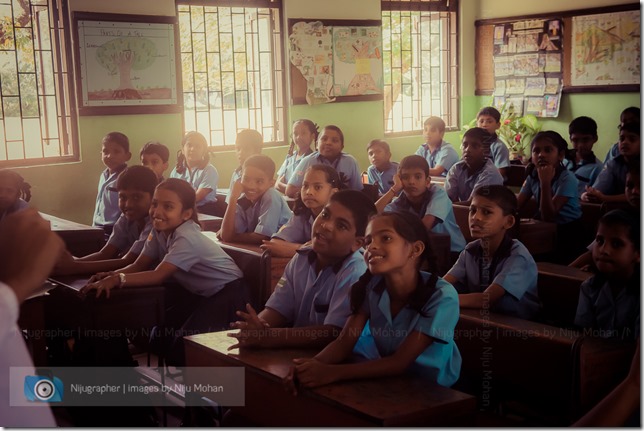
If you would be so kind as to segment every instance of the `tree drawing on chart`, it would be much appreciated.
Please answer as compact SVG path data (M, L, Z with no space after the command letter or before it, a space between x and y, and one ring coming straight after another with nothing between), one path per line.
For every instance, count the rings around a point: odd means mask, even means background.
M377 64L381 61L380 44L380 30L376 28L360 28L350 27L335 30L335 56L341 63L354 66L353 70L349 68L345 68L347 75L343 75L345 79L336 80L340 87L341 94L346 96L382 93L382 90L374 78L375 67L372 67L372 60L377 60ZM347 83L347 76L351 77Z
M132 82L132 71L147 69L153 64L157 55L157 49L154 43L149 39L142 37L123 37L110 40L99 47L96 52L96 58L98 63L112 74L118 74L120 83L118 88L113 91L111 95L111 99L143 99L142 95Z

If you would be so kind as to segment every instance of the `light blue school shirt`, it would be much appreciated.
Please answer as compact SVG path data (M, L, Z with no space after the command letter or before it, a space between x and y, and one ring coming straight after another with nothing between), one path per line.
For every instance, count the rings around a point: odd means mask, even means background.
M563 169L553 180L551 188L552 197L559 196L563 196L569 198L557 214L554 221L558 224L563 224L571 222L580 218L582 214L578 192L578 181L574 174L566 169ZM540 183L535 168L535 172L527 177L520 191L521 194L525 194L529 197L534 196L538 205L540 201ZM537 211L535 218L540 219L540 211Z
M138 221L129 221L123 213L117 221L109 238L106 244L114 246L121 257L129 252L139 255L143 249L145 243L152 229L152 223L150 217L146 217L144 228L140 231Z
M360 250L352 253L334 265L325 267L318 273L316 269L317 256L311 246L302 246L288 263L284 273L266 304L266 308L270 308L276 311L286 318L291 326L296 327L330 325L342 328L351 314L349 296L351 285L356 281L366 272L367 268Z
M235 233L256 233L270 237L279 230L281 226L288 222L292 215L287 203L281 194L275 189L271 187L258 199L253 203L242 194L237 201L237 209L235 215Z
M226 203L229 204L230 202L230 195L233 189L234 184L237 180L241 180L242 170L241 166L234 170L231 176L231 178L227 196L226 197Z
M599 174L596 180L593 184L593 187L607 195L617 195L624 194L625 192L626 177L628 173L628 167L625 158L621 154L609 161L608 161Z
M490 157L493 161L496 168L504 168L510 166L509 154L509 150L505 143L497 137L496 141L490 145Z
M322 156L316 151L301 160L289 181L288 184L300 187L302 186L304 175L308 167L317 164L324 164L333 167L338 173L348 189L357 190L359 191L363 189L361 174L356 159L351 155L343 152L335 159L331 161Z
M315 219L310 210L306 209L302 213L297 215L293 214L286 224L283 225L278 232L272 235L272 238L278 238L291 243L302 244L309 242L312 238L312 225Z
M459 318L459 303L457 293L453 286L442 279L438 278L435 290L422 309L426 317L406 305L392 319L390 298L382 276L373 276L366 287L367 295L361 311L369 316L368 326L357 343L375 343L377 353L370 349L366 359L373 360L393 355L398 349L408 335L415 331L425 334L433 339L432 343L416 358L410 369L414 373L421 375L445 387L453 385L459 379L461 364L461 355L454 341L454 330ZM429 280L431 274L427 272L420 272L419 288Z
M603 164L594 155L588 160L583 160L574 167L573 162L565 158L564 162L564 166L569 170L574 173L578 181L578 194L579 196L586 191L586 186L592 185L596 180L599 174L603 168Z
M431 231L437 233L446 233L450 235L451 242L450 249L453 252L460 252L465 248L466 242L464 237L455 219L453 211L452 203L444 189L432 183L424 195L424 200L419 212L414 209L404 192L385 207L385 211L407 211L416 215L421 219L427 215L434 216L437 220Z
M218 244L202 234L200 226L190 219L179 226L168 236L164 233L153 229L146 242L142 253L158 262L166 262L179 268L171 277L192 293L206 297L210 297L220 291L228 283L243 277L242 271L238 267L233 260Z
M424 157L428 162L430 169L436 168L438 166L442 166L445 170L440 176L446 176L450 168L459 161L460 157L452 145L443 140L440 146L432 152L427 143L420 145L415 154Z
M6 216L13 213L22 211L28 208L29 208L29 203L22 199L23 198L18 198L13 204L2 213L0 213L0 220L1 220Z
M313 153L310 149L305 154L298 158L297 152L291 155L286 157L283 163L277 172L277 177L279 178L283 175L285 179L284 182L288 184L289 180L295 172L297 167L302 159Z
M487 185L503 185L503 178L494 164L490 159L486 158L484 165L478 171L471 175L468 172L468 166L466 162L462 160L455 164L448 172L444 188L449 198L452 202L467 201L471 199L471 194L476 187Z
M394 183L393 179L397 172L399 164L396 162L390 162L388 168L381 172L374 165L370 165L367 170L368 180L369 184L377 185L378 190L378 194L381 196L388 192Z
M640 288L637 278L631 281L632 285L630 290L625 285L614 297L608 282L597 278L602 276L596 275L583 282L581 286L578 305L574 324L582 328L594 330L592 335L604 338L617 337L629 339L634 339L640 336L640 297L634 293Z
M603 162L604 165L606 165L608 161L613 159L620 155L619 148L619 142L615 142L617 143L613 144L609 151L607 153Z
M217 202L216 193L219 176L216 168L212 164L208 163L204 168L191 169L186 166L183 174L179 174L175 167L170 174L170 178L177 178L182 179L191 184L195 191L202 188L212 189L201 201L197 202L197 208L211 202Z
M537 287L537 266L530 253L520 241L506 236L494 256L490 259L484 259L480 238L468 244L448 274L455 277L457 281L454 285L459 294L484 292L491 284L499 284L506 292L491 309L491 311L526 319L532 319L537 315L539 308L539 303Z
M98 227L109 226L113 226L121 215L121 211L118 202L118 192L115 187L118 176L128 165L124 164L117 169L111 175L109 169L105 169L102 173L99 180L98 189L93 220L93 226Z

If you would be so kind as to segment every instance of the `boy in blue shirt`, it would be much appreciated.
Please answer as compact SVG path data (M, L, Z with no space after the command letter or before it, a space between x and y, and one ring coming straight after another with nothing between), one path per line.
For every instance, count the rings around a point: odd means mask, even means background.
M426 142L419 147L415 154L424 158L427 162L429 166L429 176L441 176L445 177L450 168L459 160L459 156L453 147L448 143L443 140L446 125L440 117L429 117L424 123L423 136Z
M261 154L263 143L263 138L261 134L255 130L249 129L244 129L237 134L235 142L235 150L239 165L232 173L230 182L229 191L226 200L227 204L231 202L231 193L234 185L241 177L242 168L245 161L252 155Z
M313 224L311 245L300 248L287 265L284 274L262 312L257 314L249 304L244 312L236 312L244 321L236 322L233 326L242 330L232 336L238 339L238 344L231 347L254 347L269 348L293 346L306 347L323 347L337 337L351 313L349 299L350 288L365 272L367 267L360 250L363 245L365 232L369 218L375 214L375 207L368 197L361 192L353 190L344 190L333 194L329 201Z
M102 139L102 160L106 168L100 176L93 220L93 226L102 228L105 232L107 239L111 233L114 225L120 216L121 212L118 205L118 194L114 186L118 176L127 166L127 162L132 157L129 148L129 139L123 133L117 132L110 132Z
M452 204L444 189L431 183L427 161L418 155L404 157L400 162L398 173L394 178L394 185L375 203L379 214L386 211L408 211L420 217L427 230L437 233L446 233L450 235L451 241L451 250L455 255L463 250L466 244L465 240L455 219ZM403 193L398 196L402 189Z
M220 238L229 242L240 242L261 245L263 240L268 240L283 225L289 220L292 214L285 200L274 187L275 162L266 155L253 155L246 159L242 168L241 180L234 183L230 193L231 203L227 208L222 223Z
M591 117L582 116L574 119L569 126L569 137L574 149L575 154L574 163L568 159L564 159L564 165L573 173L578 180L579 197L585 192L586 186L593 185L603 167L602 163L597 159L592 150L593 145L597 142L598 138L597 133L597 124Z
M634 123L640 123L640 108L636 107L627 107L620 115L620 119L619 130L625 124L633 122ZM607 153L603 162L605 166L608 162L608 161L613 159L620 155L619 148L619 141L612 145L612 146Z
M496 132L501 126L500 120L501 116L500 112L495 107L484 107L477 113L477 127L480 127L484 129L489 133L495 136L496 140L490 146L490 156L503 178L507 178L507 170L510 164L509 157L509 151L505 143L498 138Z
M384 194L394 185L393 178L397 172L398 163L390 161L391 157L390 147L386 141L375 139L368 144L367 149L369 160L371 164L367 170L368 179L369 183L377 186L379 197Z
M140 152L141 164L150 169L155 173L159 182L163 181L164 178L163 173L168 169L169 153L169 149L164 145L155 141L148 141L143 147Z

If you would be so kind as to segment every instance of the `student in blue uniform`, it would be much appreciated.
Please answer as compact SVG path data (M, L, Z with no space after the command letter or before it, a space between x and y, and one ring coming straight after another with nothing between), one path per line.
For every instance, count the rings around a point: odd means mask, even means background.
M31 197L30 186L21 175L13 171L6 169L0 169L0 221L6 216L12 213L21 211L29 207L28 201Z
M155 141L149 141L141 149L140 154L141 164L151 169L157 176L159 182L164 181L164 174L168 167L169 157L169 149L164 145Z
M172 178L164 181L157 186L150 209L153 227L142 252L134 263L113 272L105 272L95 275L81 291L85 293L94 289L99 297L104 291L108 298L112 289L159 285L173 279L179 286L168 286L164 327L157 332L159 348L172 363L183 364L182 336L203 332L210 332L225 329L234 318L234 312L248 300L245 284L242 280L242 273L230 256L223 251L220 246L201 233L195 206L195 192L191 185L183 180Z
M510 165L509 154L509 149L502 140L500 140L496 132L500 127L501 114L495 107L483 107L477 114L477 119L476 123L478 127L483 128L495 137L494 141L490 146L490 156L495 165L504 179L507 178L507 171Z
M222 223L220 234L222 240L230 242L239 242L260 245L262 241L267 240L275 233L290 219L292 213L283 197L274 187L275 163L266 155L252 155L244 162L241 180L236 182L231 190L231 203L227 208Z
M129 146L129 139L123 133L117 132L110 132L102 139L102 161L106 168L102 173L99 179L98 190L93 219L93 226L102 228L105 232L107 239L111 233L114 225L120 216L121 212L118 205L118 194L113 186L116 181L118 176L127 166L127 162L131 157Z
M607 213L600 219L591 257L599 273L582 283L580 292L575 324L581 328L592 331L591 335L606 338L639 339L640 327L640 233L639 219L634 214L621 210L614 210Z
M286 224L282 226L278 232L272 235L271 241L264 240L260 248L271 251L271 256L280 257L293 257L298 249L303 245L311 242L311 231L314 220L321 212L333 193L337 192L342 185L338 174L330 165L317 164L309 167L306 171L300 195L295 203L292 216Z
M476 127L468 129L464 135L461 147L463 159L454 165L448 172L444 188L448 196L452 202L470 201L472 192L476 187L486 185L503 185L503 178L494 164L488 157L489 155L490 144L495 140L495 136L491 135L483 128Z
M633 122L634 123L640 123L640 108L636 107L627 107L620 115L620 123L618 129L620 129L624 124ZM619 141L612 145L612 146L607 153L603 162L605 166L609 160L616 158L619 154Z
M469 214L470 233L475 240L468 244L453 267L449 270L444 279L455 286L459 294L459 301L461 308L487 309L496 312L526 319L534 319L539 309L539 303L537 291L537 266L529 252L521 242L511 238L508 232L517 220L517 199L512 191L501 185L481 186L474 191Z
M232 335L239 341L234 347L251 347L270 348L291 346L312 347L323 347L337 337L350 314L349 297L350 286L366 271L366 265L360 250L363 245L365 231L369 218L375 214L375 206L364 193L353 190L343 190L332 195L329 201L313 224L311 245L300 248L285 268L285 272L261 313L257 314L249 304L244 312L239 311L238 315L242 320L233 324L241 331Z
M579 238L583 236L583 228L580 221L582 213L578 193L578 181L572 172L566 169L562 163L567 153L567 143L559 134L553 131L544 131L537 134L531 142L531 150L532 158L527 170L528 174L518 196L518 204L520 209L532 196L537 202L539 208L533 218L557 224L557 249L553 259L562 264L570 262L571 257L578 255L583 247L579 242Z
M351 304L352 314L347 321L339 337L313 358L294 359L295 366L285 382L292 385L294 375L303 387L315 387L338 381L399 375L408 370L446 387L455 383L460 373L461 357L453 338L455 327L459 317L459 306L457 293L452 285L433 274L419 270L429 246L427 232L420 220L408 212L394 212L380 215L371 220L366 231L365 243L366 247L365 258L368 264L368 271L351 287ZM368 357L369 361L356 363L341 363L351 358L355 346L365 340L369 343L375 342L376 350Z
M636 123L626 123L620 128L619 147L620 155L613 159L608 161L599 175L592 187L587 187L586 192L582 194L582 200L592 202L625 202L625 196L623 193L628 166L632 164L638 165L641 164L640 157L640 122Z
M377 186L379 197L384 194L394 185L393 178L397 172L398 167L398 163L391 161L391 153L389 145L386 141L375 139L368 144L367 149L369 160L371 164L367 169L368 183Z
M456 255L464 249L466 243L454 216L452 204L444 189L431 183L427 161L422 156L414 155L403 158L400 163L398 173L394 178L394 186L375 203L379 213L386 211L408 211L418 216L428 230L437 233L448 233L451 238L450 250Z
M574 119L569 125L569 135L573 148L574 156L571 160L565 159L564 164L570 171L574 173L578 181L578 195L581 196L585 191L587 186L591 186L597 178L603 167L603 165L595 155L592 150L593 146L598 140L597 131L597 124L592 118L583 116Z
M300 161L305 157L313 153L312 145L314 146L317 140L319 133L317 124L310 120L306 119L299 119L294 122L291 143L285 160L277 172L277 180L275 186L276 189L285 194L288 182L294 173Z
M94 274L98 272L115 270L133 263L140 254L152 229L152 223L149 216L150 206L158 180L156 174L150 169L141 165L135 165L127 168L119 174L116 184L119 200L119 206L122 212L107 242L100 251L81 257L74 257L68 253L64 253L57 263L55 270L56 274Z
M304 174L310 165L317 164L326 164L332 166L338 173L345 187L354 190L363 190L362 179L358 165L356 160L353 156L342 151L344 147L344 135L339 127L332 125L327 125L323 129L318 139L318 150L301 160L295 172L289 181L286 190L286 195L292 198L296 197L301 188Z
M425 142L417 150L415 154L424 158L427 162L429 166L429 176L446 176L449 169L460 159L452 145L443 140L446 126L443 120L438 117L428 117L424 123L423 135Z
M255 130L249 129L243 129L236 135L235 146L235 151L239 165L232 173L228 192L225 203L230 204L230 194L236 182L241 179L241 173L244 162L252 155L261 154L263 146L263 138L261 134Z
M175 167L170 174L170 178L177 178L185 180L192 185L196 192L197 211L203 213L213 215L218 215L216 205L217 199L216 194L219 175L217 170L210 162L207 139L200 133L195 131L190 131L185 134L182 140L181 149L177 156L177 162Z

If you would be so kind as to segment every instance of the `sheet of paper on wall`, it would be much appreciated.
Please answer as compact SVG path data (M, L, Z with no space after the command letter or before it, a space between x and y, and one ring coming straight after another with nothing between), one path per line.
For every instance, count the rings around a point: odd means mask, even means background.
M561 89L560 84L560 79L556 77L553 78L550 77L546 78L545 88L544 92L550 94L552 94L559 93Z
M505 95L505 80L496 80L495 83L494 95L497 96L501 96Z
M301 73L307 83L306 99L309 104L327 103L333 101L333 84L332 30L323 26L319 20L314 22L299 22L295 24L289 38L291 48L290 53L290 61Z
M525 85L525 90L524 94L527 96L543 96L545 93L546 83L546 79L543 77L527 77Z

